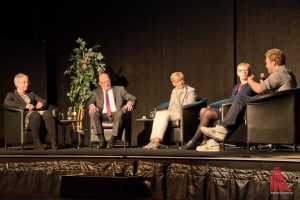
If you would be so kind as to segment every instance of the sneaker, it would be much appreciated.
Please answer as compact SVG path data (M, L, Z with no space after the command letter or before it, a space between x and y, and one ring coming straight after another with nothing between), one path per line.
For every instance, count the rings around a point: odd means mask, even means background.
M227 129L222 126L218 126L217 124L217 126L212 128L206 127L201 127L201 130L205 135L214 139L221 142L224 141L224 140L226 136L228 131L227 130Z
M150 142L146 145L142 148L149 149L155 149L160 148L161 144L156 142L150 141L152 142Z
M203 151L201 152L205 151L204 152L206 151L213 152L219 152L220 150L220 144L213 139L211 139L207 141L205 145L199 146L195 149L198 151Z

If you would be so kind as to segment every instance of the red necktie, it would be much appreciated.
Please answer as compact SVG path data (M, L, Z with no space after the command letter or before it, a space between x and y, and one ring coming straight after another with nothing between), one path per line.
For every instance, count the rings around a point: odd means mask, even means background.
M110 117L112 114L110 107L109 98L107 90L105 93L106 103L107 115Z

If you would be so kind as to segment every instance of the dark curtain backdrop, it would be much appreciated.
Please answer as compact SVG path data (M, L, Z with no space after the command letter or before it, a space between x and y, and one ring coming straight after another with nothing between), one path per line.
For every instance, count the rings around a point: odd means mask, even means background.
M87 159L79 157L80 158L70 159L63 158L54 160L48 159L40 160L27 158L24 160L15 158L10 160L7 158L2 158L0 164L0 171L1 183L0 192L2 199L36 199L41 198L52 199L56 199L60 196L63 199L101 199L135 199L164 199L168 200L179 199L219 200L246 199L272 200L291 199L300 199L299 171L295 170L288 170L291 168L296 168L296 164L286 163L285 164L273 162L231 161L216 161L208 162L204 160L188 160L184 161L178 160L153 160L149 159L145 160L126 159L92 158ZM292 192L288 194L284 191L276 190L279 194L270 194L270 179L275 167L280 167L281 173L285 181ZM286 166L290 164L290 168ZM277 182L279 189L279 182Z
M300 78L300 59L299 55L300 45L300 27L299 29L300 21L300 1L294 0L280 1L282 0L266 0L262 1L258 0L236 0L237 7L236 28L236 52L237 62L245 60L249 62L253 67L254 72L258 77L261 72L268 74L265 65L265 60L264 53L271 48L278 48L284 51L287 57L286 65L292 69L296 75L299 84Z
M104 55L106 64L112 66L116 71L122 66L122 73L129 81L128 91L138 97L138 108L133 112L132 131L132 144L136 143L137 136L143 129L143 124L134 120L144 115L148 115L155 105L169 99L172 88L169 78L171 73L175 71L181 71L185 73L187 83L196 88L198 95L209 98L210 101L229 96L234 82L233 49L233 1L153 1L116 1L103 5L93 6L84 5L80 7L74 6L70 11L69 4L62 4L58 7L53 8L56 15L55 23L49 24L48 28L50 33L57 36L48 40L49 48L56 49L57 61L58 104L63 110L69 102L65 94L68 89L68 80L63 76L63 72L69 64L68 60L71 50L76 46L75 41L77 37L82 37L91 45L97 43L101 45L101 50ZM85 11L86 15L78 14Z
M132 144L136 144L137 135L143 130L143 124L134 120L144 115L148 115L155 105L169 99L172 86L169 79L171 73L175 71L181 71L185 73L187 83L196 88L198 95L207 98L209 103L219 99L228 97L236 80L235 65L241 62L248 62L252 65L255 76L265 71L264 54L267 49L276 47L286 51L288 65L292 67L298 78L300 71L297 67L299 59L297 55L299 43L298 35L299 31L298 25L300 21L299 15L300 8L298 0L268 0L264 1L254 0L163 0L140 1L136 0L88 1L77 3L70 1L31 1L22 2L13 2L1 7L0 20L4 27L0 33L1 39L7 41L16 40L29 42L38 40L46 42L47 72L47 96L51 103L58 105L60 111L65 112L71 104L65 94L69 88L69 80L62 74L69 65L69 58L73 48L77 47L75 40L80 37L87 41L88 45L100 44L102 52L105 58L105 63L117 71L122 66L122 73L129 81L128 91L138 97L138 108L133 112L132 131ZM1 97L4 97L5 86L1 84ZM18 70L10 67L9 72L13 74ZM8 70L1 66L1 76L3 70Z

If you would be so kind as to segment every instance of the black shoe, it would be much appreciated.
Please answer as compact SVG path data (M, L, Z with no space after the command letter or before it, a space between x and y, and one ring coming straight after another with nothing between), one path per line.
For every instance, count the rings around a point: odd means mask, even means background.
M111 137L107 144L107 148L114 148L115 140L115 136L111 136Z
M99 149L104 148L106 143L105 139L100 139L99 142L99 146L98 147Z
M179 147L179 149L183 150L187 150L194 149L195 148L195 144L191 141L189 141L186 145L182 146Z

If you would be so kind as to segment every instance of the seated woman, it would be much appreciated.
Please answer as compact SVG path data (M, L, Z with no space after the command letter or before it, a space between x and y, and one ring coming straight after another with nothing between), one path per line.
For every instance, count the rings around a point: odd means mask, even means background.
M14 77L14 83L17 89L13 92L9 92L6 97L4 104L8 106L14 107L27 110L25 118L25 123L29 123L34 143L34 149L38 150L42 150L44 149L41 143L40 138L40 128L42 120L45 122L46 129L50 136L51 140L51 145L52 149L57 149L56 131L55 126L55 121L50 111L46 110L42 110L45 108L47 101L43 99L33 92L28 90L29 83L27 75L20 73Z
M194 136L185 146L181 147L178 148L186 150L194 149L195 145L198 140L203 134L200 129L202 127L207 127L212 121L219 120L221 117L221 112L219 107L212 107L208 108L202 108L199 113L200 117L200 123L196 132ZM231 97L230 97L226 103L230 103L231 102L239 95L245 95L252 96L256 94L252 91L252 90L247 83L247 79L250 74L250 64L246 63L240 63L237 67L237 75L240 79L240 83L236 84L233 89ZM213 143L209 146L211 146L210 150L213 151L220 151L220 144L211 139L209 140L204 139L204 142L201 144L205 144L206 142ZM196 148L197 151L202 150L200 149L204 147L201 145Z
M165 132L170 121L179 120L180 118L180 109L182 105L188 104L192 103L196 101L197 96L195 92L195 89L185 84L183 72L175 72L171 74L170 80L175 88L172 91L169 105L168 109L157 112L154 119L150 141L144 148L149 149L158 149L161 145L160 143L163 139Z

